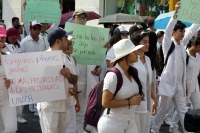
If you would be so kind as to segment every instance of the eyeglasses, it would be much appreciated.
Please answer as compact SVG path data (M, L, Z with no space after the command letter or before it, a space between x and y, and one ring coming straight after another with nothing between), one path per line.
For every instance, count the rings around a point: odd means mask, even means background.
M75 16L79 21L87 21L87 18L83 17Z
M34 27L32 28L35 32L36 30L40 31L41 29L41 27Z

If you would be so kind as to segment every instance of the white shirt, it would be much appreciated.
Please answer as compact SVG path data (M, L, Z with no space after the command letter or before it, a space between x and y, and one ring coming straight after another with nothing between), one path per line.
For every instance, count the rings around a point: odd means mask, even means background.
M108 51L106 56L106 60L111 60L115 59L115 55L113 47L111 47Z
M134 67L138 70L138 76L140 80L142 85L142 89L144 94L144 101L141 101L140 105L136 107L136 111L134 112L139 113L146 113L148 112L147 105L147 89L151 89L148 86L148 78L149 80L148 76L148 72L147 68L146 63L143 64L140 59L140 56L138 56L138 62L134 63Z
M49 48L49 43L47 38L48 34L46 33L40 33L39 37L41 37L44 42L44 50L50 49Z
M80 74L79 73L78 68L75 64L75 62L72 56L70 56L64 55L65 59L64 57L65 67L69 69L71 74L76 75ZM74 100L74 96L69 96L70 106L74 105L75 101ZM68 87L71 88L73 88L73 85L69 83Z
M183 82L184 68L184 61L183 52L186 52L181 50L181 46L179 45L174 41L175 47L176 62L177 72L176 70L177 78L177 84L182 84Z
M8 54L11 54L9 53L14 54L20 53L21 49L20 47L19 49L17 45L16 47L12 44L5 43L5 46L2 50L2 52L4 52Z
M44 51L44 42L40 36L38 42L35 42L30 35L28 36L22 40L20 46L21 44L21 49L22 53L35 52L39 52Z
M4 82L3 78L6 77L5 70L3 67L3 65L0 65L0 87L1 85L0 90L0 96L4 96L7 95L8 97L8 89L4 86Z
M157 51L161 46L161 45L158 41L157 44Z
M128 79L124 73L124 72L121 67L120 67L117 63L115 67L121 72L123 80L123 83L121 88L118 92L114 98L116 100L125 100L139 93L139 89L138 85L134 79L132 78L131 77L132 82ZM131 107L129 109L128 105L124 107L115 108L111 108L110 110L109 117L114 117L114 118L119 120L122 121L130 120L134 117L136 105L129 106ZM104 82L103 91L108 90L112 93L113 93L113 95L116 90L117 82L117 78L116 74L112 72L108 72L105 77ZM105 108L104 113L106 116L107 110Z
M199 91L199 86L197 77L199 73L200 69L200 56L197 52L196 55L196 59L195 57L190 55L189 51L187 49L188 57L189 55L189 60L188 64L186 68L186 82L188 90L188 92L192 92Z

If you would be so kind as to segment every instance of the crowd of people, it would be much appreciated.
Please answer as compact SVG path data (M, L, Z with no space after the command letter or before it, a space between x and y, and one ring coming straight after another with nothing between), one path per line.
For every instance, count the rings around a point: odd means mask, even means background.
M200 97L199 86L197 77L200 70L200 38L198 32L200 24L194 24L189 28L187 33L185 34L186 25L176 19L180 3L178 2L175 7L174 15L171 18L165 31L160 31L156 32L152 21L148 26L144 23L135 24L127 31L123 26L110 23L105 23L103 28L110 28L108 41L104 46L107 50L102 66L79 64L73 55L73 39L75 39L72 35L73 31L66 31L57 25L53 23L49 29L46 23L41 23L36 20L20 26L20 20L16 17L12 17L12 27L6 28L5 24L0 23L0 47L1 55L62 50L64 62L63 67L59 73L64 76L66 99L48 102L36 103L29 105L29 109L35 116L39 116L39 122L43 133L138 133L158 133L163 122L170 126L169 132L174 133L179 133L179 119L184 133L189 133L185 130L184 123L185 114L188 110L187 103L191 102L193 109L200 109ZM5 70L1 60L0 67L0 113L1 117L0 124L0 133L15 133L17 130L17 123L27 123L22 114L23 110L23 106L9 107L9 98L8 89L10 85L10 80L6 78ZM87 108L88 97L92 89L101 79L104 79L102 93L102 105L105 109L102 113L97 125L97 127L87 124L84 119ZM71 23L83 25L87 22L88 15L84 10L80 9L73 12ZM105 72L114 67L121 73L122 81L118 81L118 76L113 72ZM119 82L123 82L121 87L115 95L115 93Z

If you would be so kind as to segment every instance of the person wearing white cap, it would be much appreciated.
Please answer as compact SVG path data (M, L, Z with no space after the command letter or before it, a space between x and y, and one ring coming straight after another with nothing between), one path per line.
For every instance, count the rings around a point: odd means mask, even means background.
M112 38L111 38L109 42L111 46L112 46L119 41L122 39L128 39L129 32L126 30L125 29L123 26L118 26L118 27L114 29ZM111 47L108 51L106 57L107 67L110 68L113 66L113 62L112 64L110 61L115 58L115 54L113 48L114 47Z
M35 20L31 22L30 27L30 35L29 35L21 41L20 46L21 44L21 52L24 53L35 52L39 52L44 51L44 41L39 37L41 29L41 24L36 20ZM38 104L30 104L29 106L29 110L34 113L35 116L38 116L37 105Z
M112 72L108 72L105 77L104 81L102 99L102 105L105 109L98 123L98 132L101 133L139 133L136 125L134 119L135 110L136 106L140 104L144 97L141 84L139 78L137 74L137 69L133 68L131 65L138 60L137 50L143 47L143 45L140 45L136 46L128 39L122 39L113 46L115 57L111 62L114 62L114 67L118 69L122 75L123 81L121 89L119 90L113 100L113 97L116 90L117 82L117 78L116 74ZM110 108L110 112L111 113L107 114L107 110L109 107Z
M76 131L76 112L79 112L80 108L80 106L78 96L77 94L79 93L77 89L77 82L74 84L70 84L69 82L69 97L70 103L69 101L70 105L69 109L70 117L70 122L66 130L66 133L75 133ZM69 48L65 51L62 52L66 55L66 56L64 60L66 62L67 66L72 74L76 75L77 79L78 78L77 76L79 75L79 71L75 57L74 58L71 54L73 53L73 44L72 39L76 39L72 36L70 35L68 35L69 44Z

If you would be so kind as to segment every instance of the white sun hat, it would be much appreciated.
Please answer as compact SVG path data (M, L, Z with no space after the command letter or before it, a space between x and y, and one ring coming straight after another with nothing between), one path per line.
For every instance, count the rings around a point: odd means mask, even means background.
M133 44L131 40L127 39L123 39L121 40L115 44L113 46L114 51L115 55L116 58L110 61L113 62L114 62L119 59L131 53L132 52L137 50L143 47L145 45L140 45L136 46Z

